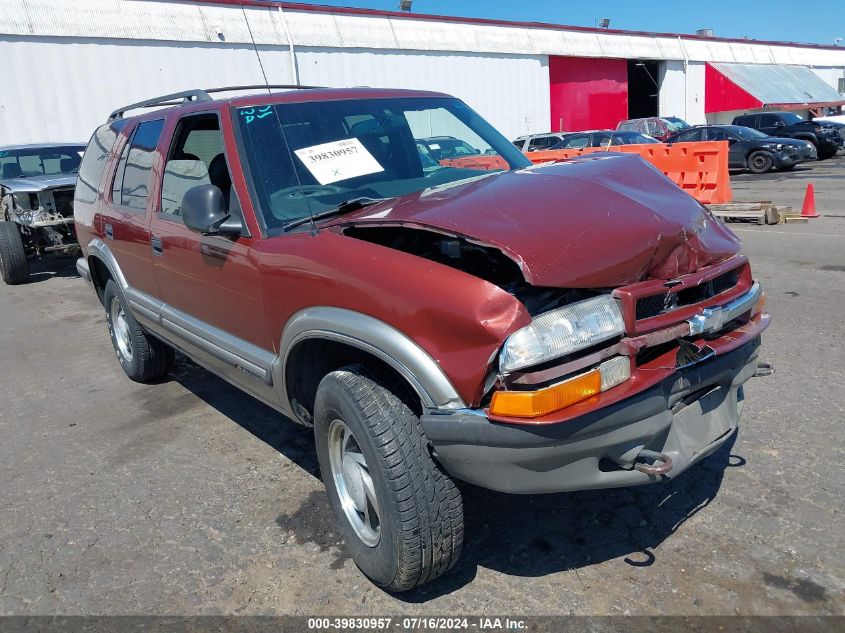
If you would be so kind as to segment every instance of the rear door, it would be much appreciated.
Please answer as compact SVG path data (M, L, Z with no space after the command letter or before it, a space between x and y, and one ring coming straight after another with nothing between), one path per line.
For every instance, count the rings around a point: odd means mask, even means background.
M153 169L158 155L156 151L165 122L162 118L140 122L130 129L120 152L120 158L111 175L106 207L102 220L102 233L104 241L114 254L129 286L155 296L157 290L153 273L150 249L148 208Z
M186 191L197 185L212 184L220 188L232 214L242 215L238 198L233 187L220 127L219 115L215 112L185 114L172 122L172 140L166 152L161 176L158 180L151 222L151 241L146 247L153 255L153 266L159 290L158 296L165 304L198 321L199 335L205 339L209 334L205 329L210 326L265 349L272 349L273 345L268 334L258 270L252 250L258 239L247 235L232 237L201 234L186 228L181 216L181 201Z

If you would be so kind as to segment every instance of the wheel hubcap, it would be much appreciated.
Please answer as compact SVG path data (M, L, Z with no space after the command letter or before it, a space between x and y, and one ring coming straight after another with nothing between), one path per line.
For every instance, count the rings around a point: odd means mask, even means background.
M359 445L348 426L341 419L335 419L329 427L328 446L332 479L345 515L358 537L368 546L375 547L380 539L380 519L378 502L369 468Z
M118 353L127 361L132 361L133 353L132 344L129 327L126 315L120 303L117 298L113 298L111 304L110 310L111 320L115 341L118 349Z

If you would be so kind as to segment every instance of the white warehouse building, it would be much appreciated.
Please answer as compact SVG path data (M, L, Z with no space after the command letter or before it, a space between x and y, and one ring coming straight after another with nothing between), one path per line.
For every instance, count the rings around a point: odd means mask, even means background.
M84 141L113 109L134 101L193 88L264 84L297 84L339 87L363 86L429 89L457 95L512 139L521 134L614 127L620 120L644 116L678 116L692 123L729 122L736 113L777 108L816 113L845 103L845 48L679 34L650 33L330 7L263 0L4 0L0 5L0 64L5 88L0 93L0 145L25 142Z

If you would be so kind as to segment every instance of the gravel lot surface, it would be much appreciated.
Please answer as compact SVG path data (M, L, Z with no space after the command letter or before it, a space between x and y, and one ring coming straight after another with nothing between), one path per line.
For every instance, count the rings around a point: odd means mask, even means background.
M28 286L0 287L0 399L0 614L377 614L845 614L845 325L845 156L791 172L764 176L735 175L736 200L770 200L799 207L807 182L814 182L821 218L802 224L770 226L734 225L766 290L774 322L765 336L761 358L776 363L776 374L747 383L747 406L738 436L719 452L671 483L637 488L518 498L465 487L466 541L463 557L452 575L415 592L392 597L369 584L346 555L333 526L317 471L310 433L183 359L172 378L151 387L134 384L121 373L108 337L103 310L70 261L37 272Z

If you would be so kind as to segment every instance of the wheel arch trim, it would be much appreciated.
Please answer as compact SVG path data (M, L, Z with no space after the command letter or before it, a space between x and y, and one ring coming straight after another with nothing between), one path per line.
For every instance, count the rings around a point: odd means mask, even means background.
M347 309L327 306L305 308L292 316L286 324L282 333L277 360L273 367L274 383L280 386L281 395L288 402L287 368L292 351L301 343L310 339L320 339L341 342L371 354L397 371L414 388L425 409L464 409L466 405L438 363L411 339L393 326L371 316Z
M128 283L110 248L104 242L98 238L94 238L90 242L87 248L87 259L95 258L100 260L108 269L112 277L118 284L121 289L125 291L128 287Z

